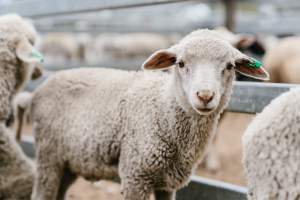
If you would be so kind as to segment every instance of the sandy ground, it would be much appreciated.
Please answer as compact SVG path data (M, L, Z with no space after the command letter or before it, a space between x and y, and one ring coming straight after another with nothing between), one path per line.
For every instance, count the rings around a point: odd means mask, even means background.
M211 172L207 170L202 166L198 167L197 174L201 176L219 180L239 185L245 185L245 181L244 177L241 163L242 153L241 138L244 131L254 115L245 114L237 113L226 113L224 118L221 122L219 128L218 135L216 143L216 149L219 154L221 162L221 168L215 172ZM67 194L67 200L92 200L96 199L103 200L120 200L120 186L115 183L104 181L93 183L88 182L82 179L78 179L74 185L70 188ZM24 132L28 133L31 132L30 127L26 127Z

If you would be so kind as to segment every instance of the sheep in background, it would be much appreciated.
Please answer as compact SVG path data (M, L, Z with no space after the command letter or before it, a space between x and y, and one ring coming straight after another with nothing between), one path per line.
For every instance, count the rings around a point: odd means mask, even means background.
M33 46L35 42L37 35L33 26L27 21L23 19L16 15L9 15L0 17L0 60L1 64L0 73L1 78L0 81L0 123L4 123L8 119L11 112L11 106L12 100L14 96L24 85L31 77L34 73L38 67L36 64L42 61L41 55L37 52Z
M134 59L132 58L141 59L145 59L148 55L157 50L166 48L173 44L177 41L177 37L174 35L166 36L158 34L150 33L142 33L114 34L108 34L106 33L98 35L86 48L85 56L87 63L94 63L106 61L109 61L113 59Z
M174 199L176 190L187 184L189 178L197 164L201 159L217 125L220 114L229 101L236 70L263 79L268 76L262 68L255 69L250 67L253 60L232 47L229 43L223 40L216 32L207 30L198 30L188 35L175 45L168 49L156 51L143 65L144 70L158 70L154 72L145 71L133 72L109 69L76 69L60 72L48 79L33 95L31 107L34 123L37 154L37 174L33 194L33 199L62 199L67 189L79 175L89 180L110 179L121 179L123 200L144 200L149 199L150 194L154 193L157 199L169 200ZM165 73L158 71L169 68L171 73Z
M272 41L263 42L260 37L255 35L249 34L235 34L224 27L219 27L215 29L215 30L219 32L225 40L226 40L236 48L241 51L245 53L253 54L259 56L263 56L268 49L271 42ZM270 38L269 36L268 39Z
M288 37L280 40L269 49L263 59L263 63L266 68L270 73L270 82L283 83L300 83L300 75L299 77L300 71L300 36L295 36L293 37Z
M6 126L7 121L10 117L12 105L12 101L14 97L29 79L36 76L39 68L36 64L42 61L41 55L37 52L33 46L37 37L36 31L30 22L16 15L0 16L0 60L1 64L0 71L0 151L0 199L29 199L31 194L33 178L33 168L32 164L24 155L12 138L12 135L8 135L10 132Z
M74 35L70 33L48 33L41 38L41 42L39 48L44 55L48 64L54 64L61 63L59 64L70 62L75 62L80 60L79 49L79 45L78 38Z
M271 199L286 200L295 200L300 198L300 174L299 170L300 166L300 134L300 116L299 112L300 108L300 89L297 88L283 94L274 100L259 114L255 118L246 130L242 140L243 144L243 163L248 185L249 191L248 195L250 200L267 200Z

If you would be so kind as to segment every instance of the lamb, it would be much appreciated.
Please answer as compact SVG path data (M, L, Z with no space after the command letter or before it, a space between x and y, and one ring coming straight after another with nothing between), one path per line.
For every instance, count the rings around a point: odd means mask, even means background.
M8 119L11 112L11 103L14 96L24 85L30 78L37 67L36 63L41 62L42 57L35 49L33 45L35 42L37 35L33 26L27 21L23 19L16 15L8 15L0 17L0 60L1 64L0 73L1 78L0 81L0 123L4 122Z
M34 28L30 22L16 15L0 16L0 60L1 64L0 71L0 151L0 158L1 162L0 169L0 199L29 199L32 190L33 182L33 173L34 169L32 163L28 160L12 138L11 137L10 131L7 127L7 122L10 117L12 108L12 100L17 92L22 88L27 81L37 75L37 70L40 71L40 66L35 65L42 60L41 55L37 52L33 46L36 40L37 34Z
M236 70L242 73L264 79L268 76L262 67L252 68L253 60L232 47L228 42L223 40L216 31L206 30L198 30L186 36L178 43L168 49L160 50L151 55L144 63L142 67L145 71L128 71L108 69L85 68L68 70L60 72L50 78L34 92L31 104L31 110L34 122L37 157L37 172L32 199L37 200L45 199L49 200L62 199L67 189L79 175L89 180L98 180L103 179L114 180L121 179L122 196L124 200L147 200L152 192L157 199L174 200L176 190L186 185L197 164L201 159L217 125L220 114L229 101ZM160 72L164 69L170 69L170 73Z
M300 153L300 149L299 145L300 139L299 133L300 129L300 124L299 122L300 116L299 112L300 108L300 88L294 88L287 92L281 95L275 99L259 114L254 119L247 129L242 139L243 145L243 161L244 169L247 180L249 191L249 199L258 200L280 199L281 200L295 200L300 198L300 175L299 171L300 165L299 159Z

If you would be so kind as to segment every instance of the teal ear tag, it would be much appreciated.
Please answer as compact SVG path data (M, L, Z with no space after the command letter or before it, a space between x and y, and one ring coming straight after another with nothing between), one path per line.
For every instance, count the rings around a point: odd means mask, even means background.
M251 62L247 65L252 68L259 69L262 65L263 64L259 61L253 58L251 58Z
M31 53L31 57L35 59L40 63L43 63L44 61L43 55L39 52L35 50L34 49Z

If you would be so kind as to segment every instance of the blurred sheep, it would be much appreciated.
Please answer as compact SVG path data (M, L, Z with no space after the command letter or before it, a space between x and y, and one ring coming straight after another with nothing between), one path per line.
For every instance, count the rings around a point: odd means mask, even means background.
M69 33L49 33L41 37L40 47L39 47L41 51L44 55L46 59L45 62L48 64L61 64L71 62L75 62L82 61L84 58L84 50L82 50L88 41L89 40L88 36L78 36L78 38L75 34Z
M139 59L145 59L150 53L160 49L168 48L171 45L177 42L178 38L176 35L172 36L166 36L158 34L150 33L142 33L114 34L109 34L105 33L97 36L90 44L86 49L85 56L87 63L95 63L103 61L108 61L114 59L130 59L134 58Z
M267 52L263 59L264 65L270 74L270 82L283 83L296 83L294 84L300 83L300 36L292 36L294 37L289 37L278 40L277 43L273 44L271 48Z

